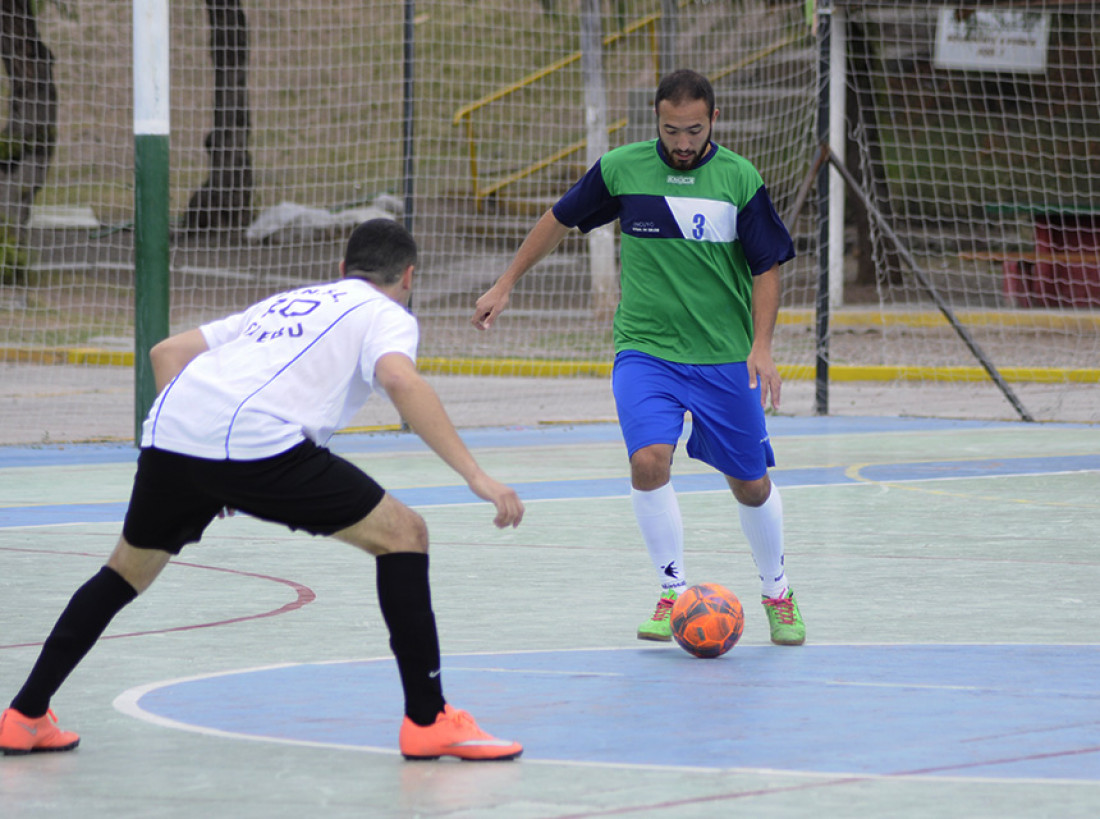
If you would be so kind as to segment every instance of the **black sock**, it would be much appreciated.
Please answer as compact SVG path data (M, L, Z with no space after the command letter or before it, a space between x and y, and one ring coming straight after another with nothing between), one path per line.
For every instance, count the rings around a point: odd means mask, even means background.
M37 718L46 714L51 699L71 672L91 648L115 615L138 595L133 587L112 569L105 566L75 592L44 644L37 661L21 690L11 702L11 707L28 717Z
M390 646L396 658L405 697L405 714L417 725L431 725L445 705L440 678L440 652L435 621L431 606L428 572L428 555L423 553L400 552L383 555L377 558L377 587L381 611L390 633Z

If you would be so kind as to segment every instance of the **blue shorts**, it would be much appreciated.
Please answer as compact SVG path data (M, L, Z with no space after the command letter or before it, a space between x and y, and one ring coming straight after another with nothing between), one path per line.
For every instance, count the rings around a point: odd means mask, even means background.
M612 384L621 428L630 457L639 449L654 444L676 445L682 433L685 410L692 413L692 431L686 447L689 456L707 463L727 476L746 481L761 479L775 462L766 427L759 386L751 390L745 362L713 365L692 365L669 362L638 351L628 350L617 354L613 367Z

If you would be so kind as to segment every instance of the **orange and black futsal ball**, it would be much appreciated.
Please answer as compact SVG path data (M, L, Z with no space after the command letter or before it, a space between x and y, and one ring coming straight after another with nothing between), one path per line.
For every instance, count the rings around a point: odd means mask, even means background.
M674 639L688 653L701 658L714 658L726 653L737 643L743 631L744 619L741 603L733 593L718 584L705 583L690 587L677 598L671 613L671 628Z

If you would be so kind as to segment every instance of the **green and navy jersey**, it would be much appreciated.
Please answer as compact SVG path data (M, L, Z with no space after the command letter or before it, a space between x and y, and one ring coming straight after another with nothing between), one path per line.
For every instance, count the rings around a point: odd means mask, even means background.
M668 162L658 139L622 146L607 153L552 207L558 222L586 232L617 219L620 223L620 301L612 324L616 351L637 350L677 363L712 364L746 361L753 337L751 310L752 277L795 257L792 239L776 212L758 171L748 160L718 145L692 170L676 170Z

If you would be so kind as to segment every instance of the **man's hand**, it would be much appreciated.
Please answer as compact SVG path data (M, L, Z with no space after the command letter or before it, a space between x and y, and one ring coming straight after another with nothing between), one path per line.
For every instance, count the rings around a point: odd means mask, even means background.
M476 303L472 324L481 331L489 329L497 317L507 306L511 290L523 275L556 247L571 229L556 220L552 208L545 212L522 243L511 263L494 285L480 297Z
M761 406L767 409L769 397L772 409L778 409L780 405L781 377L769 351L758 350L755 346L750 353L746 362L749 376L749 387L754 390L759 382Z
M509 289L498 282L478 299L475 306L475 313L472 319L472 324L480 330L488 330L497 316L505 309L509 300Z
M486 474L482 473L472 479L469 483L470 489L479 497L493 503L497 511L494 523L498 528L517 527L521 522L525 512L524 505L512 488L493 479Z
M404 354L395 352L382 355L375 364L375 377L409 426L438 455L465 480L470 488L477 496L494 504L497 513L494 522L499 528L518 526L524 514L524 506L513 489L489 477L480 467L459 436L434 390L417 371L415 363Z

